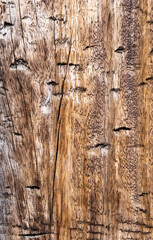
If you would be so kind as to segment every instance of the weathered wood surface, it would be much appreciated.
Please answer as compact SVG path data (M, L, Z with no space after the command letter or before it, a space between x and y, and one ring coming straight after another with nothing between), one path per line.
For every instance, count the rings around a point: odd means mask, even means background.
M152 0L39 0L1 0L0 9L0 111L0 239L5 240L36 239L53 240L123 240L121 239L148 240L153 239L153 62L153 47L152 43L153 33L153 4Z

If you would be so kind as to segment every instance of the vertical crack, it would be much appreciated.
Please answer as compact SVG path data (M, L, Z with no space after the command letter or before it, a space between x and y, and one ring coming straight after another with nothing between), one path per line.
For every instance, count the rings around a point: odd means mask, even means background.
M22 36L24 47L25 56L26 56L26 52L24 38L24 34L23 29L22 20L21 11L20 0L18 0L19 12L20 20L21 30Z
M66 72L62 83L61 96L59 106L57 120L57 125L56 123L57 129L57 134L56 151L55 162L54 167L53 184L53 193L51 207L50 224L52 223L53 213L54 200L55 194L54 196L55 188L55 182L57 166L58 155L59 149L59 145L60 131L61 121L60 119L61 109L64 93L64 88L65 82L67 75L69 63L70 56L71 52L71 49L72 35L71 38L69 50L67 61L67 63Z
M53 212L54 198L55 183L56 172L57 166L58 151L59 149L59 141L60 127L60 123L62 122L59 122L59 126L57 136L56 150L55 161L54 166L53 181L53 192L51 205L51 209L50 213L51 211L50 216L50 223L52 223Z
M64 91L65 82L67 75L68 70L69 62L71 51L71 45L72 45L70 41L70 44L68 56L66 68L66 71L64 79L62 83L61 94L61 96L59 106L57 120L57 124L58 124L60 116L62 103L63 99Z

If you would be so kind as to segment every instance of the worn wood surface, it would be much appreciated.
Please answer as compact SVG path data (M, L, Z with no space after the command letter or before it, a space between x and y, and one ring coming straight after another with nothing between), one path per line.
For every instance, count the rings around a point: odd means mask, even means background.
M40 239L45 240L149 240L153 239L153 42L153 0L1 0L0 5L0 240Z

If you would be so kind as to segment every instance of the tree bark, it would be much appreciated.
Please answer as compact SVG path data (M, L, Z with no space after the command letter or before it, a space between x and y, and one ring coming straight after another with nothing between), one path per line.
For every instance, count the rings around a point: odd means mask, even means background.
M152 0L50 0L1 0L0 7L0 58L0 176L0 239L5 240L39 239L46 240L106 240L153 239L153 47L152 43L153 33L153 4Z

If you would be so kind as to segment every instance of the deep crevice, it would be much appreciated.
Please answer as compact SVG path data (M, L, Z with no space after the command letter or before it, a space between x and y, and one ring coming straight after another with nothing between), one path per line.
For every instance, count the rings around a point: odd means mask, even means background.
M143 209L139 208L141 209L138 210L144 213L147 213L147 210Z
M28 62L23 59L19 58L21 59L15 59L15 60L10 66L10 68L16 69L17 66L22 65L23 65L27 68L30 68L28 66Z
M67 66L67 63L63 62L58 62L57 65L60 66Z
M10 22L6 22L5 20L4 25L4 27L11 27L15 25Z
M146 78L146 81L150 81L153 80L153 76Z
M114 128L113 131L115 132L126 131L130 131L131 129L131 128L123 126L124 127Z
M86 46L83 50L83 51L90 48L96 47L98 45L90 45Z
M142 86L147 85L147 83L143 81L137 86Z
M91 234L95 234L98 235L96 234L104 235L104 232L100 232L96 231L98 232L94 231L87 231L87 233Z
M89 146L88 149L98 148L99 147L103 148L107 148L107 149L111 147L111 144L107 143L99 143L93 146Z
M121 89L119 88L112 88L111 87L110 92L114 92L117 93L121 91Z
M148 193L142 192L144 193L139 194L140 197L143 196L150 194Z
M29 16L25 16L20 19L24 20L30 18Z
M147 23L152 24L153 24L153 20L149 20L151 21L147 21Z
M40 187L36 185L31 185L33 186L25 186L25 188L33 189L40 190Z
M78 64L70 63L62 62L58 62L57 65L60 66L69 66L80 67L80 65Z
M80 65L78 64L70 63L67 65L71 66L80 67Z
M56 86L54 85L58 85L60 84L55 82L55 81L51 81L47 83L47 85L51 85Z
M53 232L43 232L41 233L35 233L23 234L19 234L19 236L20 236L27 237L25 236L30 237L41 236L51 234L53 234Z
M14 135L19 136L23 136L21 133L17 132L12 132Z
M1 87L0 88L6 91L8 91L8 88L7 88L3 86Z
M153 53L153 49L150 51L150 55L152 55Z
M119 46L114 52L118 53L122 53L125 49L123 46Z

